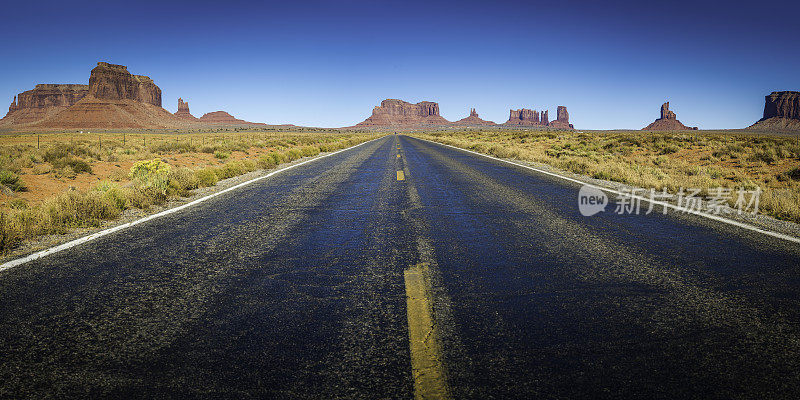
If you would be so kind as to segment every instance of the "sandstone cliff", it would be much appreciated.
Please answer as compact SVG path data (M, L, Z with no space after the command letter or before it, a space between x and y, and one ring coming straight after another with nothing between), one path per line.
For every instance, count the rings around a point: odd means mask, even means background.
M460 120L453 122L453 124L458 125L469 126L492 125L496 125L494 122L481 119L478 114L474 108L471 108L469 116Z
M565 106L557 106L557 119L549 122L548 126L559 129L574 129L574 127L569 121L569 115Z
M16 96L10 106L7 115L0 122L1 126L14 125L23 125L33 123L54 115L75 104L88 94L89 86L78 84L37 84L34 89L23 92Z
M119 100L112 100L98 99L91 96L87 96L76 104L52 117L39 122L32 126L37 127L59 129L80 129L84 128L99 129L157 129L186 128L192 126L189 122L181 120L168 111L160 107L150 104L127 99Z
M130 74L125 66L99 62L89 75L88 94L71 106L33 125L37 127L50 128L80 128L109 129L132 128L136 129L165 128L176 128L189 127L190 123L175 116L161 107L161 90L149 77Z
M97 66L91 71L89 82L89 94L97 99L112 100L125 100L125 99L137 101L160 107L162 106L160 89L148 76L133 75L129 73L126 66L111 64L104 62L98 62Z
M387 99L382 101L380 106L374 107L372 115L364 121L355 126L404 126L427 125L445 125L450 123L439 115L439 107L438 103L425 101L413 104L397 99Z
M656 119L655 121L641 130L656 131L665 131L688 130L697 130L697 127L688 127L683 124L676 118L676 114L672 111L669 110L669 102L665 102L661 107L661 111L660 118Z
M762 118L749 128L755 129L776 130L800 130L800 92L794 91L782 91L780 92L773 92L769 95L765 96L765 106Z
M505 125L530 125L532 126L543 125L540 116L539 111L523 108L522 109L510 110L509 117L507 122L505 122Z
M178 102L178 108L176 113L173 115L184 120L197 122L199 120L190 113L189 106L188 102L183 101L183 99L179 97Z

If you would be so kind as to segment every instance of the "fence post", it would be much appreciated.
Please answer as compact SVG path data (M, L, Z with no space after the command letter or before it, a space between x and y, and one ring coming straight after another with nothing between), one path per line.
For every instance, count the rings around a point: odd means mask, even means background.
M37 132L37 149L41 148L40 147L40 136Z

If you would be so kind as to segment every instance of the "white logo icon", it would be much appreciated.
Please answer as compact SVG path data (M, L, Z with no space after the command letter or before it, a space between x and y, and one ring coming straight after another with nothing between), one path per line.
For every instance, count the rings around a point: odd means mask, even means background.
M605 210L605 208L608 203L608 196L602 191L595 187L585 185L579 190L578 203L579 211L584 216L591 216Z

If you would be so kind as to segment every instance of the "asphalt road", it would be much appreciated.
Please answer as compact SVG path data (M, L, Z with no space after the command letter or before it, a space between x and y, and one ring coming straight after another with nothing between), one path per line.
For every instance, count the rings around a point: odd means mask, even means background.
M797 398L800 392L800 245L697 217L675 214L623 215L607 212L584 218L577 210L578 185L508 164L409 137L392 135L287 171L191 207L0 273L0 397L265 398L413 398L415 393L462 398Z

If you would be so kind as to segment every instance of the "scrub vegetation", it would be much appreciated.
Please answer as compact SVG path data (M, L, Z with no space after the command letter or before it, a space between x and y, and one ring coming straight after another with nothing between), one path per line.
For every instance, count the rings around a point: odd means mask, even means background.
M75 228L97 227L104 221L118 218L126 209L146 209L177 197L188 196L195 189L213 186L219 181L260 169L267 169L302 158L348 147L380 136L372 133L318 132L292 132L269 133L234 132L225 134L131 134L125 133L13 135L0 136L0 188L2 195L0 206L0 252L6 253L26 240L49 234L64 234Z
M759 212L779 219L800 222L800 139L796 136L784 136L710 131L706 132L578 131L531 130L464 130L414 133L414 136L499 157L545 164L559 169L594 178L613 181L644 188L666 189L673 194L681 188L697 188L706 193L709 188L723 188L753 190L758 187L763 191L760 197Z

